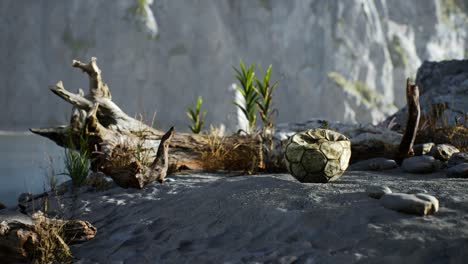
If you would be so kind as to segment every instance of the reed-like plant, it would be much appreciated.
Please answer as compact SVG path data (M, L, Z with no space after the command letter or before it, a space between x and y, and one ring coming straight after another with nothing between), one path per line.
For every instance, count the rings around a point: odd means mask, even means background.
M68 175L71 179L74 187L80 187L85 181L89 171L90 163L90 154L88 150L88 139L86 135L81 135L78 146L70 139L65 150L65 155L64 159L65 171L63 174Z
M256 86L254 88L259 97L256 103L257 105L258 111L263 123L265 129L269 129L273 126L272 117L273 112L271 108L272 104L272 94L278 83L276 82L270 85L270 78L272 66L270 64L262 79L255 78Z
M240 92L244 100L244 105L239 102L233 101L233 102L242 112L245 116L249 124L249 131L245 132L250 133L254 129L256 120L256 106L258 98L258 95L255 89L254 84L255 76L254 71L255 63L246 68L242 60L240 62L240 69L233 67L236 73L235 77L236 77L239 82L241 86L235 86L236 90Z
M187 115L190 120L191 120L192 124L192 125L188 127L190 128L192 132L196 134L200 133L201 130L204 124L204 120L207 112L205 110L202 114L201 111L201 106L203 102L202 97L198 96L196 103L193 109L189 107L187 109Z

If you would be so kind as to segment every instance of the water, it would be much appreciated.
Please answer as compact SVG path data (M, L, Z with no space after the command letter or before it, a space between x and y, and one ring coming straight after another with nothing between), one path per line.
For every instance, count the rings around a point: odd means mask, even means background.
M4 134L0 135L0 202L8 206L15 205L19 194L25 192L40 193L49 188L47 181L47 171L54 167L56 173L63 173L63 149L50 140L36 135L28 134L18 134ZM60 181L66 180L66 176L58 176ZM53 160L52 165L49 160L49 156Z

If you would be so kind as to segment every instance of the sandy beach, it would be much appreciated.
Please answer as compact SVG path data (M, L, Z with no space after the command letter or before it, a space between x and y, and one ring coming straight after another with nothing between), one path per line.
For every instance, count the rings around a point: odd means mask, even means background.
M468 181L464 179L447 179L443 172L423 175L406 174L397 169L385 172L346 172L336 183L322 184L301 184L288 174L233 176L221 174L194 173L169 177L169 181L163 184L153 183L142 190L114 188L106 191L97 191L89 186L81 188L75 199L70 191L58 199L67 207L67 216L89 221L98 228L97 237L87 242L72 246L72 251L78 263L378 263L464 263L468 256ZM434 215L422 217L399 213L385 208L375 199L369 198L364 189L372 185L386 185L395 192L426 191L439 199L441 206L440 211Z

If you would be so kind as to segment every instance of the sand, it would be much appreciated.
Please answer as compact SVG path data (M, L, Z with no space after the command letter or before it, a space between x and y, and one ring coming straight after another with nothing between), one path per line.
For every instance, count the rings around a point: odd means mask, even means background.
M82 188L75 202L74 217L89 221L98 228L97 236L92 240L72 247L72 251L79 263L339 263L463 263L468 259L468 179L447 179L443 173L420 175L407 174L396 169L384 172L347 172L337 182L329 184L302 184L286 174L228 177L222 174L195 173L171 177L174 181L163 184L152 184L141 190L114 188L107 191L97 191L91 188ZM439 199L441 207L437 214L423 217L403 214L382 207L378 200L368 197L364 190L370 185L387 185L395 192L407 192L413 189L425 190ZM70 192L60 199L67 207L73 200Z

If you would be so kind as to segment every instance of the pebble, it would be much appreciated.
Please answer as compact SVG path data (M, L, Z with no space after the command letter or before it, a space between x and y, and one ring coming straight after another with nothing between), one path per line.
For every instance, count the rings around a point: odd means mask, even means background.
M468 163L462 163L448 169L446 175L447 177L452 178L468 178Z
M380 171L393 169L399 166L397 164L394 160L388 158L378 157L379 158L374 158L358 162L351 165L350 166L348 170L353 171Z
M459 153L454 153L449 159L447 164L449 168L460 164L463 163L468 163L468 153L466 152L457 152Z
M422 156L416 156L405 159L402 164L402 169L407 172L412 173L429 173L434 172L437 168L438 167L436 161L433 157L424 155Z
M415 155L418 156L422 155L426 155L430 153L432 149L435 145L434 143L425 143L421 144L418 144L413 146L413 150Z
M403 213L410 214L418 215L422 216L436 213L439 209L439 202L436 197L426 194L415 194L393 193L385 194L380 200L381 205L388 209L389 209Z
M432 148L430 155L439 160L446 161L450 159L453 154L460 152L457 148L451 145L447 144L439 144Z
M375 185L367 187L366 192L370 198L379 199L384 195L392 192L390 188L386 186L380 186Z

